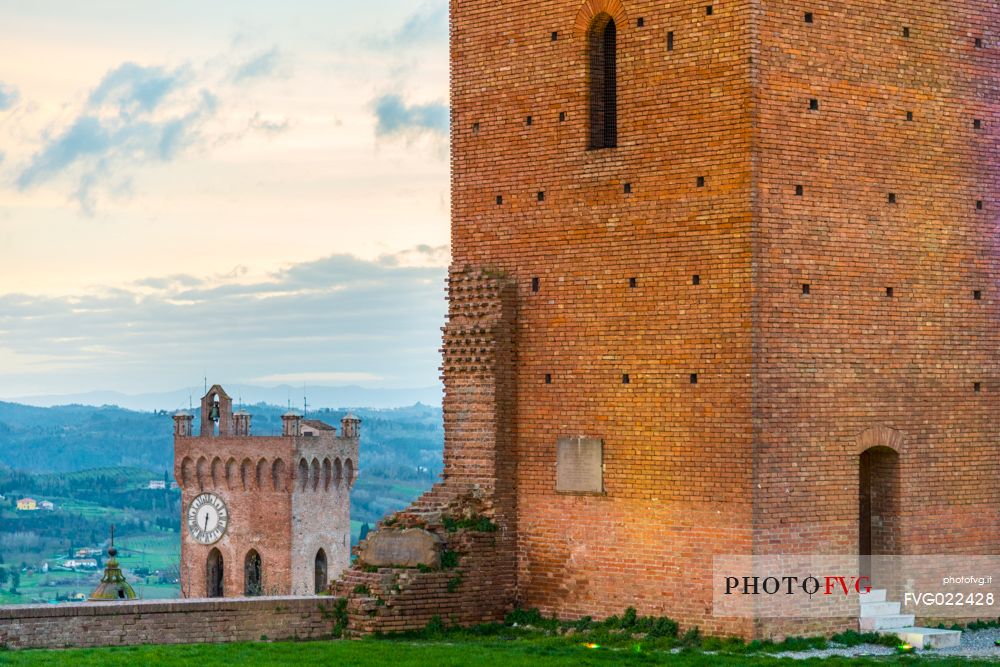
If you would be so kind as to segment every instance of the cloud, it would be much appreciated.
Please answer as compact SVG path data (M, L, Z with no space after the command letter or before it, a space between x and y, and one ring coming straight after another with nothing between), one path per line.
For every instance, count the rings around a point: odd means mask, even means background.
M177 274L164 277L149 278L137 281L133 284L138 287L143 287L162 290L173 288L198 286L204 282L199 278L185 274Z
M236 66L233 70L230 78L233 82L238 83L257 78L267 77L276 73L281 61L281 56L277 48L272 48L271 50L259 53L253 56Z
M402 25L389 37L376 40L376 46L408 46L430 44L437 44L446 45L448 40L448 3L443 0L434 0L423 5L414 13L407 18Z
M279 120L268 119L261 116L260 112L256 112L249 122L249 126L251 129L271 135L275 135L285 132L290 126L290 121L286 118Z
M296 384L315 383L313 384L352 382L369 382L382 380L381 376L363 372L321 372L309 372L267 375L251 379L247 382L258 384Z
M21 97L14 86L10 86L0 81L0 111L5 111L14 106Z
M88 106L93 109L108 103L118 106L119 114L126 115L152 111L164 101L168 94L177 89L190 75L186 68L170 71L162 67L143 67L131 62L126 62L109 72L89 96Z
M427 386L438 377L440 330L446 308L443 291L446 270L442 265L404 266L405 258L435 256L433 248L424 247L369 260L341 254L287 267L260 279L179 275L149 278L122 288L107 288L91 293L57 297L39 297L20 294L0 294L0 348L8 359L0 368L0 387L9 394L19 394L17 387L42 384L85 386L185 385L206 373L238 382L300 382L385 381L386 386Z
M389 93L376 98L371 105L376 118L376 136L383 137L398 135L416 135L428 133L444 136L448 134L450 122L448 105L441 102L407 105L399 94Z
M0 111L6 110L14 106L18 101L20 96L18 90L14 87L0 82Z
M412 248L389 255L383 255L377 261L386 266L447 266L450 259L450 250L447 245L435 246L421 244Z
M196 140L199 124L214 114L219 100L208 91L196 89L192 84L189 70L185 68L170 70L160 67L145 67L128 62L108 72L90 94L80 113L66 128L50 137L21 170L15 182L22 191L71 172L79 179L74 195L84 213L92 213L96 204L96 190L104 185L113 190L118 170L133 170L137 164L171 161ZM120 192L129 190L125 178L125 185L119 182L116 189Z

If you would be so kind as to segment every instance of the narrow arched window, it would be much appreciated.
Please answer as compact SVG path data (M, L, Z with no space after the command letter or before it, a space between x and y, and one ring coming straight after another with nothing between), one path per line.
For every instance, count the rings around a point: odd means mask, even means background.
M217 548L213 548L208 557L206 564L206 597L224 597L224 566L222 554Z
M305 459L301 458L298 467L299 485L301 490L304 491L307 489L309 473L309 466Z
M590 88L590 145L591 149L612 148L617 146L617 68L616 45L616 24L609 14L600 14L593 21L588 35L590 58L589 84Z
M250 549L245 558L244 571L245 587L244 594L247 596L257 596L261 595L263 590L262 581L262 562L259 554L256 550Z
M276 459L272 467L272 482L274 491L284 491L285 485L285 465L282 459Z
M315 557L314 566L314 593L319 594L327 590L328 579L327 566L327 558L324 549L319 549Z
M241 477L241 484L244 491L251 489L252 477L252 473L253 465L249 459L244 459L241 465L240 473Z
M265 487L265 481L267 474L268 466L266 460L262 458L259 461L256 467L256 488L262 491Z

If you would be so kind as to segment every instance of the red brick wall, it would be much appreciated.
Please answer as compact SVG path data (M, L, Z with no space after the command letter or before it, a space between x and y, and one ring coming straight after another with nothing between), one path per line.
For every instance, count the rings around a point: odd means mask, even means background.
M998 280L997 63L1000 10L990 2L825 2L810 7L779 1L715 2L709 17L702 2L452 2L453 264L502 270L517 283L516 431L519 602L565 616L614 614L629 605L715 630L745 632L745 624L711 617L710 600L688 582L704 574L712 553L854 553L858 547L859 456L868 432L889 432L901 455L896 549L902 552L997 552L1000 540L998 401ZM587 151L586 24L592 7L604 7L618 19L619 146L612 150ZM605 440L605 496L561 496L554 492L556 438L579 433ZM755 627L763 634L808 625L765 621ZM816 621L816 628L837 629L854 621Z
M703 2L629 2L609 9L618 16L619 148L588 152L585 17L579 16L583 3L554 0L515 4L482 1L452 3L453 207L453 264L503 269L517 284L516 430L520 604L567 616L617 614L630 605L647 614L665 614L715 630L742 628L742 623L712 619L710 587L696 582L708 578L712 552L749 551L751 518L750 303L751 290L749 5L719 2L708 17ZM604 439L605 496L571 496L555 494L556 438L580 434ZM675 31L674 51L666 52L666 31Z
M293 440L289 438L232 436L203 438L175 438L175 477L182 488L181 573L182 596L192 598L204 597L207 593L206 561L212 548L218 548L224 559L224 591L227 597L244 595L244 560L251 547L259 552L262 562L264 591L274 594L291 594L291 532L292 488L295 483L296 461L292 450ZM192 500L203 492L215 493L223 499L230 512L230 521L226 534L214 545L202 545L193 540L186 526L186 510ZM236 461L236 474L232 479L224 474L214 481L211 474L212 462L217 456L225 472L228 459ZM275 489L272 475L274 462L282 459L284 472L279 490ZM183 470L185 458L194 461L195 478L186 480ZM208 473L199 485L197 476L197 461L205 458ZM240 470L244 460L250 463L246 488ZM256 471L261 460L265 461L262 478L263 484L258 485Z
M21 649L32 648L56 648L151 644L206 643L242 641L297 639L320 639L330 637L335 625L333 598L287 598L161 601L139 601L124 603L79 603L59 605L21 605L0 607L0 647Z
M990 1L968 0L948 3L905 0L893 3L831 1L812 5L779 1L760 2L755 9L754 138L757 189L755 204L755 403L758 489L755 516L758 551L851 552L857 542L859 453L873 442L860 443L859 434L876 427L895 430L899 455L898 554L1000 552L1000 452L998 352L1000 345L1000 255L997 128L1000 7ZM804 10L813 12L814 23L804 23ZM819 100L819 110L809 110L809 99Z

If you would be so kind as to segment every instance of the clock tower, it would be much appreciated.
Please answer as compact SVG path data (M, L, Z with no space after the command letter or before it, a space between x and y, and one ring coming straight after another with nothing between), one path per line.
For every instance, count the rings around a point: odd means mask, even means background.
M243 411L233 412L232 400L220 385L213 386L201 400L198 435L194 435L194 415L183 410L174 416L175 477L182 490L181 592L183 597L229 597L263 595L311 595L323 590L350 562L350 490L356 478L360 421L348 413L341 421L341 431L319 420L306 419L291 411L282 416L281 436L251 436L251 416Z

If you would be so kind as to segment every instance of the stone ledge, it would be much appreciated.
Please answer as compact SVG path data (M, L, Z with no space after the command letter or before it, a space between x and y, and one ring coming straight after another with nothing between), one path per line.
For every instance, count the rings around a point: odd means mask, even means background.
M273 609L283 602L296 611L300 609L314 610L316 603L332 603L337 599L329 596L272 596L264 597L175 599L167 600L141 600L125 602L87 602L50 604L8 605L0 606L0 621L36 618L63 618L83 616L105 616L168 613L216 612L246 610Z

